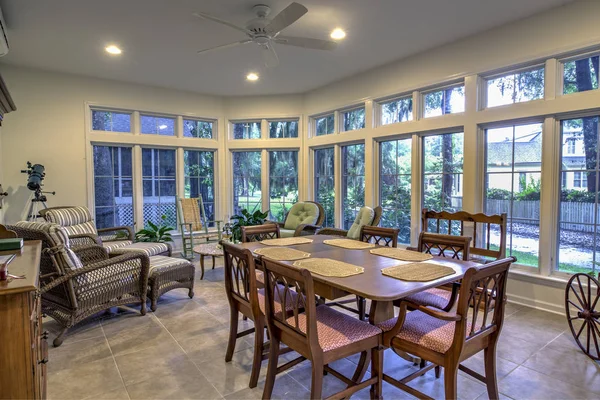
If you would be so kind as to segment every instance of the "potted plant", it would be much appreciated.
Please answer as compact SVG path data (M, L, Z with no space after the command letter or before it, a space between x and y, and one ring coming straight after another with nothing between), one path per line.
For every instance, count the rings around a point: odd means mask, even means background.
M166 215L162 215L160 225L157 225L148 220L144 229L142 229L135 234L135 240L138 242L172 242L173 240L170 231L174 230L174 228L168 225L166 221L167 219Z
M268 210L264 212L257 210L252 214L246 209L242 209L241 214L232 216L231 219L233 221L232 230L232 238L234 243L241 241L241 226L251 226L264 224L270 211Z

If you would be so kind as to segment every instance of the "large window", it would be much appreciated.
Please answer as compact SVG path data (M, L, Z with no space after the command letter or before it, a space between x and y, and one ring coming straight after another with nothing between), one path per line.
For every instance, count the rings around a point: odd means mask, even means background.
M380 204L382 205L383 211L381 222L381 226L396 228L400 229L399 236L399 242L404 243L410 243L411 223L411 148L412 138L380 142L380 191Z
M334 132L334 122L335 118L333 113L320 117L314 118L316 131L316 136L320 136L324 135L333 134Z
M214 125L212 121L185 119L183 121L183 136L191 138L206 138L208 139L213 138L213 127Z
M271 120L268 122L269 126L269 138L298 138L298 120Z
M600 225L599 182L600 170L598 162L599 138L599 117L596 116L562 121L562 136L561 173L558 245L558 270L566 272L596 272L600 270ZM583 148L583 152L576 154L570 154L566 149L568 141L573 141Z
M413 105L412 96L408 96L388 101L380 104L381 116L381 124L384 125L401 122L410 121L413 119L412 107Z
M155 134L167 136L175 136L175 118L164 117L145 115L141 115L140 120L141 134Z
M92 129L96 131L128 132L131 132L131 114L129 113L110 111L92 110Z
M246 151L242 152L232 152L233 164L233 197L234 213L239 215L242 209L246 209L250 212L257 210L262 210L261 174L262 164L261 151Z
M424 93L424 117L426 118L448 114L464 112L465 108L465 104L464 85L462 85L449 87L439 90Z
M361 129L365 128L365 107L360 107L355 109L344 111L342 115L343 119L343 130L346 131Z
M132 149L127 147L101 146L93 145L95 209L96 224L98 228L103 228L119 226L133 226L134 221L133 212L132 158Z
M165 149L143 148L142 155L143 210L144 226L149 221L158 224L162 223L162 215L166 216L166 223L175 229L177 225L176 200L176 154L175 150Z
M598 89L599 77L599 55L587 57L569 61L563 63L563 93L568 94L577 92L581 92Z
M506 74L498 77L491 78L487 80L487 107L492 107L540 99L544 98L544 76L545 68L538 68Z
M335 183L334 178L335 174L334 157L334 147L320 149L314 150L314 185L315 201L321 204L325 211L324 227L335 227Z
M486 130L486 171L485 180L486 184L485 207L486 214L507 214L507 245L506 254L516 256L520 264L537 267L539 254L540 191L541 181L542 123L511 126ZM490 242L497 250L500 243L500 230L492 230Z
M233 132L233 139L261 139L261 121L249 121L247 122L236 122L232 124Z
M187 198L202 198L203 202L207 221L215 221L215 206L214 183L214 151L204 151L184 150L184 196ZM209 227L215 224L209 223Z
M272 218L277 221L284 221L285 216L293 204L298 203L298 151L269 151L269 195L270 213Z
M342 203L343 225L343 229L349 229L355 219L358 212L364 205L365 177L365 148L364 144L357 144L342 147Z
M463 132L427 136L423 138L423 207L439 211L445 210L454 212L462 209L463 145Z

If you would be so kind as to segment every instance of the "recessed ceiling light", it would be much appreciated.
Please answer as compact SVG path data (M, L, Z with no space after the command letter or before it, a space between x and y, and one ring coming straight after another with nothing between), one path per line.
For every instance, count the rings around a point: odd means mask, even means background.
M161 130L163 130L167 128L167 125L163 124L164 125L160 125L159 128Z
M106 47L105 48L106 52L110 53L108 54L118 55L122 53L122 50L118 47L114 45L110 45Z
M259 75L257 73L251 72L246 77L247 80L252 81L257 81L259 79Z
M333 30L330 35L331 38L337 40L343 39L347 36L346 35L345 31L340 28L337 28Z

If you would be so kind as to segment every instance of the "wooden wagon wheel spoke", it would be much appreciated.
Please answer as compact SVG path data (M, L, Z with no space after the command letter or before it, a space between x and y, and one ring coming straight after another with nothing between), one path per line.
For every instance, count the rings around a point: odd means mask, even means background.
M582 273L578 273L573 275L568 281L565 293L565 308L568 325L577 344L584 353L593 360L600 360L600 311L594 310L600 303L600 284L594 276ZM580 322L581 326L577 326ZM581 336L585 333L585 337Z
M590 350L590 345L591 337L590 333L592 330L591 323L588 323L587 326L587 342L586 353L588 354L590 353L589 348Z
M581 293L582 298L585 300L585 294L583 290L583 286L580 280L580 276L578 275L576 275L578 283L579 283L579 289ZM583 303L584 308L588 308L588 303L586 302Z
M590 308L593 311L598 303L598 302L600 298L600 291L597 291L597 294ZM592 286L588 284L589 285L588 287Z
M598 336L600 336L600 331L595 322L591 324L593 328L592 331L594 342L594 343L596 350L596 357L599 357L600 355L600 350L598 342Z
M584 320L583 324L582 324L580 329L576 335L575 338L578 340L584 328L588 323L588 322Z
M580 311L583 312L583 309L574 303L573 301L569 300L568 301L568 302ZM577 318L579 317L575 317L573 318Z
M571 284L569 287L576 297L582 307L585 308L586 306L586 304L585 303L577 293L575 289Z

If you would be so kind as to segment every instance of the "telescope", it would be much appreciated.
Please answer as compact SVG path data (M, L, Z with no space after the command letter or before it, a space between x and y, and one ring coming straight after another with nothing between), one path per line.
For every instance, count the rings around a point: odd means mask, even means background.
M33 190L31 191L36 191L40 190L43 185L42 182L45 176L45 167L40 164L32 164L28 161L26 170L21 170L22 173L26 173L29 175L27 185L28 189Z

